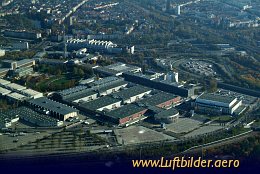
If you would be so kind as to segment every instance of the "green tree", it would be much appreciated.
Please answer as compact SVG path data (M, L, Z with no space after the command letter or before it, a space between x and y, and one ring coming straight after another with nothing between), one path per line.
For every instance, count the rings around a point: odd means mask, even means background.
M215 79L211 79L209 83L209 92L213 92L217 91L217 81Z

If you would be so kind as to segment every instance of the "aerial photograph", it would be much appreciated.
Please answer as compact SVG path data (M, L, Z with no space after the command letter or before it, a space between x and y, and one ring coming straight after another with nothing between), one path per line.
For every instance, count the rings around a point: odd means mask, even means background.
M260 169L260 0L0 0L0 173L53 174L132 173L170 173L193 174L214 173L241 174L258 173Z

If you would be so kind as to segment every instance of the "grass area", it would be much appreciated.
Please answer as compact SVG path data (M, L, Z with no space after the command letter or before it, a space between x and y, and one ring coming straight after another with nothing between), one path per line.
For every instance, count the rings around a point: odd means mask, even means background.
M45 79L35 85L35 89L36 89L43 92L50 91L61 90L75 86L76 80L76 79L67 78L69 77L66 75L60 75L58 76L54 76L47 79Z
M224 123L222 122L228 122L233 120L234 118L228 115L221 115L223 116L218 116L208 117L209 119L214 120L220 122Z
M232 117L229 115L211 116L207 115L199 115L195 114L197 115L193 116L194 119L205 121L214 121L222 123L229 122L233 120L235 118L233 117Z

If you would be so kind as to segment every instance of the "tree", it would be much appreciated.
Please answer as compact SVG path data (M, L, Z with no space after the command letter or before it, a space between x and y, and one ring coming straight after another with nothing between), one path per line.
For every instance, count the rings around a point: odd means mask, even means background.
M84 77L84 73L85 74L83 70L81 69L79 69L78 72L78 76L82 77L80 78Z
M211 79L209 83L209 92L215 92L217 89L217 81L215 79Z

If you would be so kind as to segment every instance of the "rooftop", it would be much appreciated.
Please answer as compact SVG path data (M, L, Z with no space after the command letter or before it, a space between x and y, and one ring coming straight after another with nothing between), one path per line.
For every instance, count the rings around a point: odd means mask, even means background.
M67 102L71 102L75 100L76 100L89 96L96 94L98 93L89 88L88 90L85 90L79 93L77 93L74 95L67 96L64 100L69 101Z
M153 89L144 86L138 85L131 87L127 89L117 92L113 94L112 93L113 97L118 98L120 98L124 100L125 99L129 99L131 97L147 92L152 90Z
M18 84L14 83L12 83L4 85L8 88L9 88L20 91L20 90L24 90L27 88L24 86L22 86Z
M39 92L31 89L26 89L20 92L24 93L22 94L33 96L40 94L43 94Z
M4 95L12 92L12 91L9 90L4 88L0 87L0 94Z
M125 85L129 84L125 81L114 81L116 82L112 82L101 85L94 87L94 89L100 92L103 92L108 90L119 86Z
M64 115L74 112L78 112L78 110L74 108L68 106L55 101L49 99L45 97L40 97L42 98L33 99L29 101L30 104L39 106L44 108L50 111L51 111L62 114L63 115Z
M105 106L111 105L115 103L122 101L118 99L117 99L107 96L103 97L102 97L98 99L85 103L81 104L80 106L90 110L93 110L94 111L100 108L107 107Z
M160 93L157 93L152 96L139 101L139 102L137 103L142 104L146 106L155 106L168 101L178 97L178 96L175 95L170 93L162 92L158 92Z
M169 117L175 115L177 115L179 113L177 109L173 108L169 108L171 109L165 110L156 114L155 117L158 118L162 118Z
M29 108L25 107L21 107L14 109L13 112L16 116L17 115L23 117L30 118L34 120L45 122L57 122L57 119L54 118L46 115L40 114L37 112Z
M146 110L145 108L132 104L128 104L128 105L123 106L119 108L106 113L105 113L106 115L114 118L118 118L121 119L132 115L140 112Z
M0 84L4 85L12 83L9 81L5 80L1 78L0 79Z
M236 97L228 95L224 95L214 94L205 93L198 97L199 99L208 100L220 102L224 103L228 103L229 104L236 99Z
M77 86L72 88L71 88L60 91L59 94L64 97L65 96L73 94L87 89L89 88L85 86Z
M18 100L22 100L27 99L27 97L21 94L14 92L13 93L7 94L7 98L8 97Z

